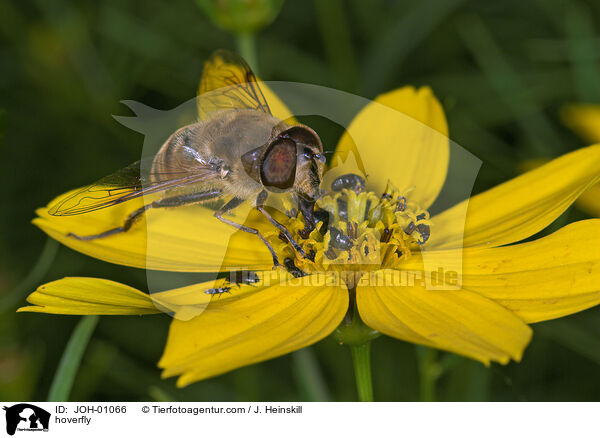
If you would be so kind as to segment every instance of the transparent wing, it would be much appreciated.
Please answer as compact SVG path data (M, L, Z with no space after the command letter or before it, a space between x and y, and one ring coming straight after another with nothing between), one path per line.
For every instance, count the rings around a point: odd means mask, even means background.
M182 165L179 161L173 168L161 169L160 173L153 172L152 159L139 161L84 188L65 198L59 200L49 209L49 214L56 216L66 216L82 214L113 206L139 197L204 182L219 177L215 168L208 164L201 164L191 149L178 151L183 156L192 158L193 166ZM198 110L200 118L208 118L214 112L231 109L251 109L271 114L271 110L254 74L242 58L231 52L220 50L214 53L205 64L199 88Z
M215 111L234 109L252 109L271 114L271 110L259 85L259 81L253 73L247 63L240 57L234 53L223 50L218 50L206 61L199 87L198 111L201 119L207 118Z
M115 173L107 176L65 198L59 199L49 210L49 214L55 216L69 216L82 214L113 206L143 196L201 183L216 178L218 174L212 166L198 164L188 167L181 166L171 169L164 169L158 172L152 170L152 159L146 159L134 163Z

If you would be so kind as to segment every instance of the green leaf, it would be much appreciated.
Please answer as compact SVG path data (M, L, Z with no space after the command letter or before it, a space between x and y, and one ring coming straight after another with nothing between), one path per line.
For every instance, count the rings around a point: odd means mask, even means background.
M68 401L72 386L83 355L93 332L99 320L99 316L95 315L87 315L82 318L75 328L68 342L60 362L49 392L48 401L55 402L63 402Z

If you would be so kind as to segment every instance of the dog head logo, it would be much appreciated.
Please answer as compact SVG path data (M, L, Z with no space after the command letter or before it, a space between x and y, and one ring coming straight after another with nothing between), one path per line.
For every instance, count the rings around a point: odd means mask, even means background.
M6 412L6 430L9 435L14 435L17 430L22 431L31 431L40 430L47 431L49 426L50 413L43 409L31 404L22 403L9 407L2 407Z

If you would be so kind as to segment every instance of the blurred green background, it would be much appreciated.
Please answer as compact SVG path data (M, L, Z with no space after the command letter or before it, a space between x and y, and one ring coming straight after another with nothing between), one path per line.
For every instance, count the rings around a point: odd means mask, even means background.
M73 275L109 278L145 289L145 272L100 262L48 241L43 233L30 224L35 208L68 189L89 183L140 158L143 137L116 122L110 115L131 115L118 101L129 98L166 111L193 97L204 61L215 48L235 49L241 39L214 25L193 0L22 1L4 1L0 9L0 131L1 135L0 334L0 400L44 400L69 336L80 317L14 313L39 283ZM556 0L483 2L460 0L369 1L323 0L307 1L287 0L272 23L257 33L257 61L263 79L305 82L338 88L370 98L406 84L431 86L446 110L452 139L484 161L475 189L476 193L516 175L521 161L538 157L553 157L585 144L560 124L558 112L566 102L600 102L600 2ZM324 399L346 401L357 399L349 350L329 339L316 344L307 354L291 355L245 368L177 390L173 379L161 381L156 364L165 342L170 318L164 315L137 317L102 317L87 349L70 400L301 400ZM381 336L372 346L375 400L413 401L424 397L423 375L436 379L435 400L600 400L600 309L592 309L567 318L534 325L535 335L520 364L485 366L454 355L421 350L410 344ZM588 217L573 206L551 228Z

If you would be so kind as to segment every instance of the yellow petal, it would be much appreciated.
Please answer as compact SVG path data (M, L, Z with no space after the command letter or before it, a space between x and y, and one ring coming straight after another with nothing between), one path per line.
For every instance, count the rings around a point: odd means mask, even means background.
M600 184L595 184L582 193L576 201L575 205L582 210L593 216L600 217Z
M95 278L73 277L69 277L51 282L41 286L34 292L28 296L27 300L32 306L21 307L18 311L58 314L86 315L90 314L97 315L135 315L159 313L159 311L154 305L150 297L136 289L113 281Z
M581 194L574 203L579 209L593 216L600 217L600 184L595 184L590 187ZM546 163L551 160L544 158L537 158L524 161L519 166L519 170L524 173L525 172L536 168Z
M462 287L490 298L513 312L526 322L531 323L562 317L600 304L600 219L593 219L570 224L549 236L530 242L498 248L479 248L465 249L462 253ZM446 272L460 271L461 250L431 251L428 256L435 265L443 266ZM406 263L402 267L410 270L422 268L421 262L414 260Z
M255 107L257 100L248 96L237 84L239 83L246 87L246 72L239 64L230 62L216 51L211 58L205 62L203 72L198 91L199 97L197 102L199 115L203 115L206 110L212 110L216 102L217 107L224 105L232 105L230 96L241 96L238 102L244 102L251 107ZM281 120L286 120L291 123L296 122L290 110L283 102L263 81L256 77L256 82L249 85L256 85L262 93L271 113ZM257 93L259 103L264 104L262 97ZM209 99L201 98L207 92ZM215 93L210 93L217 90Z
M64 314L95 314L116 315L141 314L165 312L177 319L188 320L202 313L211 302L217 301L224 304L234 297L238 299L245 295L258 293L267 288L293 278L290 274L282 270L257 272L252 273L253 282L248 284L231 284L224 278L204 282L156 293L146 294L136 289L117 282L96 278L70 277L55 281L41 286L27 298L28 302L34 305L21 308L17 311ZM217 287L220 292L207 293Z
M359 165L367 175L369 189L378 193L383 192L389 179L401 190L416 186L415 190L411 193L411 200L419 202L422 208L426 208L435 200L441 189L445 180L449 159L449 145L447 124L442 107L429 88L425 87L416 90L412 87L405 87L379 96L356 116L339 142L332 163L345 162L348 157L349 152L353 152Z
M239 231L213 217L214 211L202 206L191 206L168 209L150 209L146 214L146 218L133 225L129 231L104 238L86 241L76 239L67 234L72 233L83 236L97 234L121 225L129 213L143 205L143 199L137 199L116 206L74 216L50 216L47 207L37 210L38 217L32 222L53 238L79 252L108 262L145 269L186 272L213 272L232 269L268 270L272 268L272 259L267 249L256 236ZM263 227L265 223L257 212L247 206L229 218L243 223L249 213L247 225ZM58 198L67 197L69 193ZM55 200L48 205L54 205Z
M562 109L560 115L563 122L570 128L587 141L594 143L600 142L600 105L586 104L580 104L578 105L568 105Z
M600 180L600 144L574 151L467 200L432 218L432 234L428 243L430 249L482 246L497 246L522 240L543 229L558 217L582 192Z
M531 337L531 329L511 312L489 299L467 290L441 291L428 290L420 286L374 286L365 285L357 287L357 300L359 312L364 322L369 326L385 334L414 343L418 343L453 352L475 359L487 364L492 360L505 364L511 359L519 361L525 348ZM373 275L380 276L385 275L382 270Z
M159 363L165 377L180 375L177 384L183 386L202 379L221 374L239 367L273 358L315 343L331 333L344 317L348 304L347 290L340 286L324 286L325 277L310 276L273 286L254 293L238 296L234 294L229 300L214 300L204 313L188 321L173 320L164 354Z

